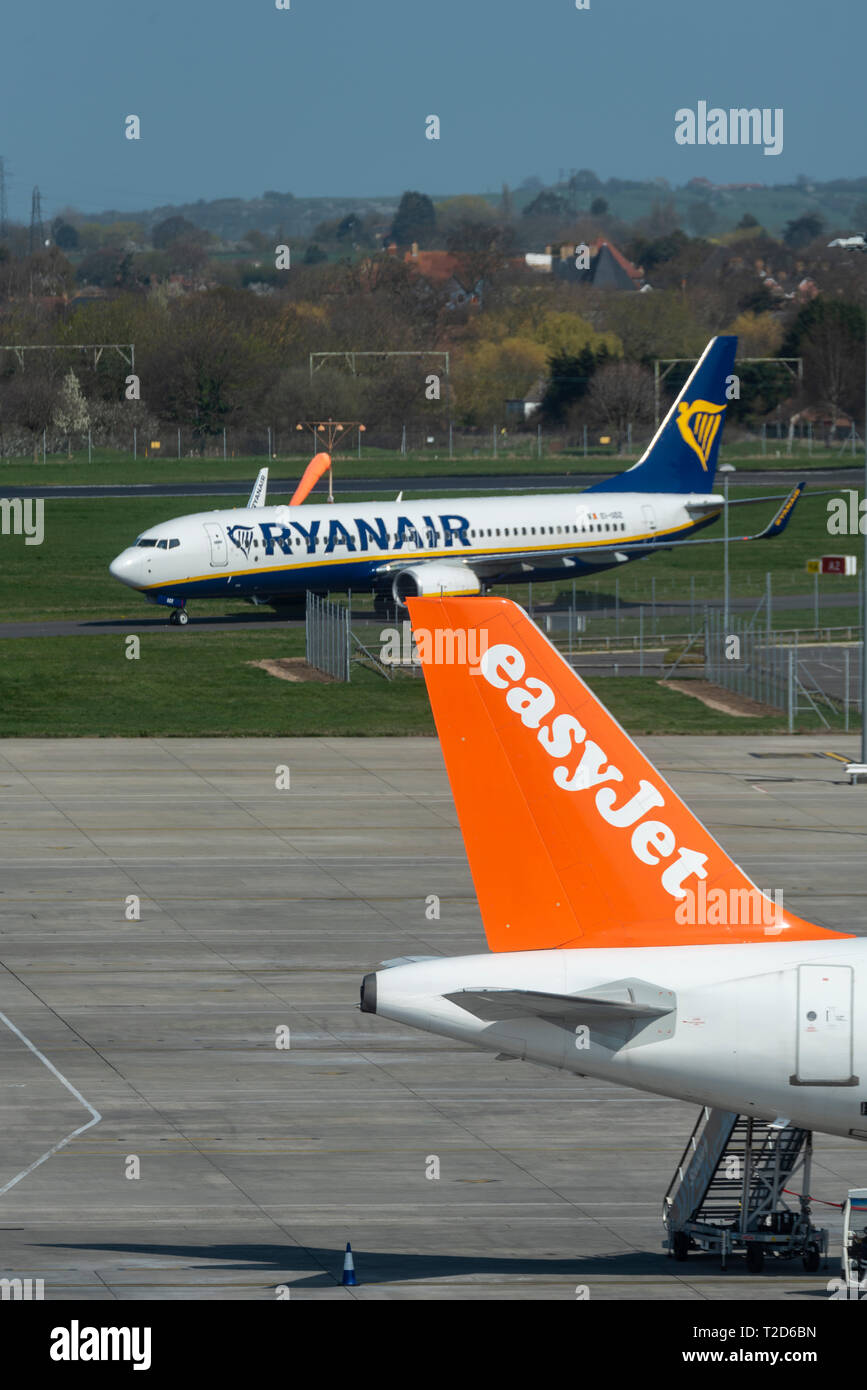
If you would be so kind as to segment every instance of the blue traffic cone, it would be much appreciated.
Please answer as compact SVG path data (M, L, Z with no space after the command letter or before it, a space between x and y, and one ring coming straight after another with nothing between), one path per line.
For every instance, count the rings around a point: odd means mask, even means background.
M351 1245L348 1241L345 1250L342 1283L343 1286L354 1286L358 1283L355 1273L354 1263Z

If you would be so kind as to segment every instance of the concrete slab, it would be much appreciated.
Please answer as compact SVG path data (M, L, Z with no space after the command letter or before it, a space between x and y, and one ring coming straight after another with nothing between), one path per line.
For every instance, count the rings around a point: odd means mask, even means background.
M0 1190L1 1275L45 1278L47 1298L271 1299L286 1284L293 1299L570 1299L586 1284L593 1299L816 1299L835 1269L806 1276L798 1263L752 1277L737 1260L725 1274L709 1259L673 1265L662 1252L661 1199L695 1116L689 1106L486 1056L357 1012L361 974L390 955L478 952L485 942L439 750L433 739L79 740L0 741L0 1011L45 1060L0 1019ZM822 756L821 739L661 737L642 741L657 766L759 883L784 890L787 906L830 925L867 933L864 842L867 788L849 788L841 763ZM838 1202L849 1186L867 1185L867 1146L817 1135L813 1185L816 1196ZM90 1115L45 1062L52 1064L102 1119L26 1172ZM360 1285L339 1288L345 1240L352 1240ZM857 741L836 736L829 749L852 758ZM441 920L426 920L425 898L440 896ZM290 790L275 789L277 765L290 766ZM140 920L125 916L129 894L140 898ZM440 1178L426 1177L432 1155L440 1160Z

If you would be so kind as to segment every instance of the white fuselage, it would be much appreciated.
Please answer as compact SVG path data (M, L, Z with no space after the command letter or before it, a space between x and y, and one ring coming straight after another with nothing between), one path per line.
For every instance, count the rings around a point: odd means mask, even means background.
M404 567L435 562L479 571L487 582L524 582L538 578L576 578L635 558L643 552L618 553L618 543L657 545L669 538L675 543L719 513L724 501L715 494L585 493L483 498L450 498L391 503L362 503L244 508L193 514L151 527L110 564L113 577L157 600L209 597L292 598L308 589L342 591L380 588Z
M676 1098L772 1120L783 1115L798 1127L867 1140L867 940L843 938L831 941L675 947L545 950L426 960L379 970L375 976L375 1012L380 1016L495 1052ZM483 1021L443 995L466 989L533 990L555 995L573 994L633 977L674 992L676 1005L671 1015L632 1025L619 1037L594 1024L577 1031L537 1017L512 1017L496 1023Z

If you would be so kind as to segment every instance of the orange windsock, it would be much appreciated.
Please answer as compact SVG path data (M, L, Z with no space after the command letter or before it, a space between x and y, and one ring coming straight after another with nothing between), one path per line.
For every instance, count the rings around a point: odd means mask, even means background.
M290 500L290 505L299 505L304 501L319 480L331 468L331 455L326 452L321 452L315 455L307 467L298 486Z

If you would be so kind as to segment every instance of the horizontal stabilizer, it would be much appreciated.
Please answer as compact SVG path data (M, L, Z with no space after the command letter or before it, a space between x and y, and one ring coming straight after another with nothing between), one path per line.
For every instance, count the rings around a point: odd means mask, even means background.
M467 989L444 996L482 1021L491 1022L530 1016L567 1025L617 1023L657 1018L672 1012L676 1007L676 998L673 992L640 980L626 979L578 994L566 995L519 989Z

